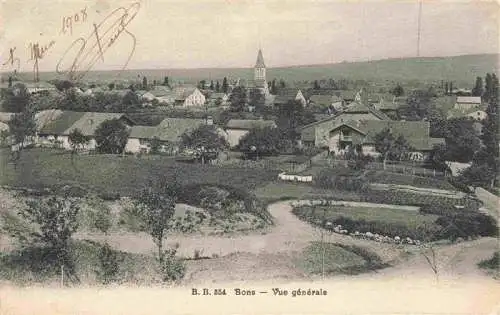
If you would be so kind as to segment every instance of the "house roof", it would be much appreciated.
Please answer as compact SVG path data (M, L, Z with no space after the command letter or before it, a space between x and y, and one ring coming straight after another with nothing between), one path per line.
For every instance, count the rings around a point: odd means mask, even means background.
M356 102L351 103L347 108L343 110L343 112L348 113L371 113L380 119L385 120L391 120L391 118L374 107L375 106L368 105L358 102L354 101Z
M395 137L402 136L407 140L409 144L417 150L431 150L435 144L444 144L444 138L432 138L429 136L430 124L429 122L421 121L398 121L388 120L384 121L380 120L361 120L359 121L349 121L335 126L332 130L337 129L342 126L347 126L365 135L364 143L373 143L376 135L388 127Z
M308 99L312 102L318 105L328 106L335 102L333 98L333 96L327 95L321 95L315 94L317 95L313 95ZM334 98L337 99L337 97Z
M262 51L263 50L259 49L257 58L256 62L255 67L263 68L267 67L265 65L263 56Z
M232 119L228 121L226 125L226 129L235 129L250 130L255 128L276 127L276 123L272 120L248 120L236 119Z
M276 94L279 96L287 96L292 98L295 99L295 98L300 90L301 89L295 88L281 88L279 89L278 89Z
M43 128L57 119L62 115L63 111L55 109L48 109L50 110L45 110L35 113L35 123L36 121L37 130L42 130Z
M228 95L225 93L220 93L216 92L218 93L212 93L210 96L211 99L216 99L221 98L221 99L225 97L226 96Z
M198 89L195 87L175 87L173 91L175 96L175 100L184 100L190 95L196 91Z
M73 125L62 133L62 134L66 135L70 133L73 129L79 129L84 135L88 136L92 136L95 134L95 130L105 121L115 119L120 119L125 117L125 115L121 113L105 113L89 112L85 112Z
M51 120L44 123L39 130L39 134L47 134L62 135L67 130L75 123L84 116L85 113L83 112L64 111L59 114Z
M473 96L458 96L456 102L459 103L476 104L481 104L481 97Z
M201 119L175 118L165 118L159 125L151 127L152 126L132 126L131 131L129 138L150 139L157 137L159 140L164 141L176 142L180 140L180 136L187 131L192 130L205 123L205 120Z

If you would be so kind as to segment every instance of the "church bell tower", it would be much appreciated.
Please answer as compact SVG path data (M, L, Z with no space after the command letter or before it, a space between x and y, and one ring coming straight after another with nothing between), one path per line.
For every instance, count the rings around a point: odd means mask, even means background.
M259 49L256 63L254 67L254 76L255 88L258 88L263 90L266 95L268 94L268 86L266 78L266 67L261 49Z

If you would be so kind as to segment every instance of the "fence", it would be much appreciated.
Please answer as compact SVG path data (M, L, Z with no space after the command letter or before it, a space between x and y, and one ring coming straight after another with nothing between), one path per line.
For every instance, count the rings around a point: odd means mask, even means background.
M366 169L373 170L386 170L391 172L409 175L423 176L428 177L443 177L447 175L445 172L433 169L429 169L424 167L424 163L420 162L394 161L387 161L384 168L384 163L375 161L367 163ZM312 164L316 166L330 167L341 166L348 167L348 160L337 159L331 158L317 158Z

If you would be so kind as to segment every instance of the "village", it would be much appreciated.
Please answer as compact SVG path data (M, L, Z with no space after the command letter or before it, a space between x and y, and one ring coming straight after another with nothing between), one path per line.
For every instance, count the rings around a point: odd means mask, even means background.
M24 82L12 75L2 79L2 111L0 115L2 174L2 226L0 279L15 282L44 282L59 279L64 286L77 283L139 283L174 282L189 283L195 279L240 280L267 278L310 278L339 274L356 274L416 264L436 275L449 271L438 269L440 253L464 251L464 244L470 244L467 255L478 255L474 273L492 272L499 261L494 239L498 236L498 79L495 73L486 73L468 86L454 86L454 82L441 80L415 88L394 81L384 87L362 82L331 78L302 82L269 77L263 50L258 50L252 81L226 77L187 84L169 76L94 83L63 80ZM58 222L57 232L52 231L47 222ZM255 264L267 272L251 269Z

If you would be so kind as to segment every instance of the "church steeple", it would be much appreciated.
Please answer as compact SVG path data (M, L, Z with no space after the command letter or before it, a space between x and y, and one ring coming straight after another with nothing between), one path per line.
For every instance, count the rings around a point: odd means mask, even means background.
M263 50L259 49L257 59L255 66L255 68L263 68L267 67L265 65L263 56L262 51Z

